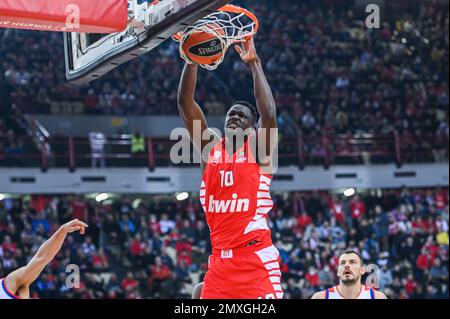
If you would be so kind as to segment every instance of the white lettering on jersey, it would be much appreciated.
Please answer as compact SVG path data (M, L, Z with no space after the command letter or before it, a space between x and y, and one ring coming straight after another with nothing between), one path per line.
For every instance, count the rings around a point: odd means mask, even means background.
M225 187L230 187L234 185L234 180L233 171L228 171L222 170L218 173L221 175L221 185L222 189L225 185Z
M213 195L209 195L209 200L208 213L234 213L245 212L249 211L250 199L238 199L236 193L234 193L231 200L215 200Z

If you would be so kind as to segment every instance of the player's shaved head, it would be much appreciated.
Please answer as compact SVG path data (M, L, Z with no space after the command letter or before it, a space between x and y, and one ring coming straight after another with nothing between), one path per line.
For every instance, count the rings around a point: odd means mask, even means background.
M255 117L257 120L259 116L259 114L257 108L252 104L246 101L237 101L232 104L232 107L236 105L241 105L246 107L249 108L252 113Z
M360 262L361 266L363 266L364 265L362 256L356 251L351 250L347 250L340 254L339 259L341 259L341 257L345 255L349 255L353 254L357 256Z
M240 129L244 131L248 129L255 129L257 124L258 119L258 115L256 109L250 104L246 102L242 101L243 102L237 102L232 105L228 111L226 115L225 122L225 131L231 132Z

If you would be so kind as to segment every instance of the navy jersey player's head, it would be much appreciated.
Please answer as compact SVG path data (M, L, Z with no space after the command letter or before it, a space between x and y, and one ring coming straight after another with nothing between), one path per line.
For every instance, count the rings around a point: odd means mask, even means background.
M337 274L342 284L347 285L353 285L358 282L360 282L361 278L365 273L365 269L362 258L360 254L354 251L345 251L340 255L339 260L338 272Z
M236 129L240 129L244 132L249 129L256 129L257 123L259 118L257 109L251 104L247 102L243 101L239 101L232 104L226 115L225 124L225 132L232 132L236 130Z

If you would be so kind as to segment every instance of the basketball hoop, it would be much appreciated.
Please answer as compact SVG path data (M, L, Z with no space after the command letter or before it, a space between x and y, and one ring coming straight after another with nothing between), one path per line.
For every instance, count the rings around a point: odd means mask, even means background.
M198 21L193 25L188 27L183 31L176 34L172 37L175 41L180 42L180 55L187 63L192 64L193 62L186 54L183 49L183 43L195 32L206 32L216 37L221 41L224 52L232 45L249 39L257 33L259 28L259 22L256 16L248 10L235 5L225 5L213 13ZM220 59L211 64L198 64L202 67L209 70L215 70L224 60L225 55L224 53Z

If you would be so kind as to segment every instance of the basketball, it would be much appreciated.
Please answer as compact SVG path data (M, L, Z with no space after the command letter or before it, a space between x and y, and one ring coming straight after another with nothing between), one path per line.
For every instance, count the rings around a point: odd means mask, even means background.
M210 65L222 59L226 51L226 49L219 36L224 36L226 32L215 23L208 23L201 29L196 30L187 37L181 45L183 51L188 58L193 62L203 65ZM205 27L215 31L209 32L205 31Z

